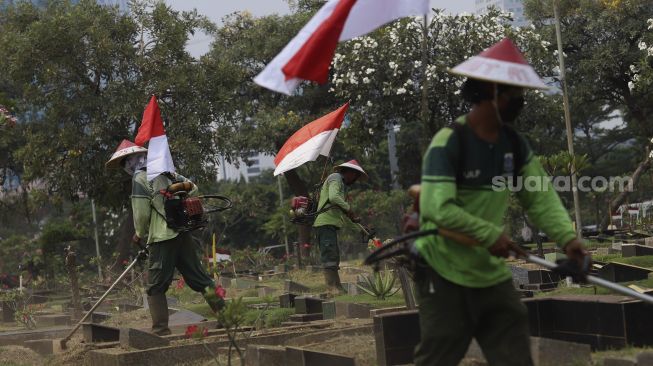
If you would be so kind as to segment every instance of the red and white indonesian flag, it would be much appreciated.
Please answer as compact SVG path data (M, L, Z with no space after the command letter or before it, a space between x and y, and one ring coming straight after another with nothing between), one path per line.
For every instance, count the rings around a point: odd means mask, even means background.
M152 97L144 112L142 122L139 128L135 141L137 145L142 146L149 141L147 157L147 177L148 181L152 180L159 175L166 172L175 172L175 168L173 162L164 128L160 110L155 96Z
M266 67L254 80L258 84L271 90L290 95L297 86L304 80L310 80L323 84L327 82L329 68L337 46L338 42L347 40L364 35L393 20L408 16L427 14L429 9L429 0L329 0L301 30L297 35Z
M282 147L277 154L274 161L276 168L274 172L275 176L298 167L307 162L316 160L319 155L328 156L334 141L343 121L349 106L349 102L336 110L308 124L300 129L291 136Z
M548 87L541 79L536 72L528 63L516 45L508 38L504 39L479 54L468 59L459 65L450 70L452 73L465 76L476 79L527 88L538 89L548 89Z

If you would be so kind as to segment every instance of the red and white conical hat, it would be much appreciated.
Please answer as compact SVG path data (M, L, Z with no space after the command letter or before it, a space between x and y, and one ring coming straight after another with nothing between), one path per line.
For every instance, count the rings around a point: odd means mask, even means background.
M471 57L459 65L450 70L452 73L480 80L497 83L535 89L547 89L549 88L542 80L535 71L528 63L516 45L509 38L505 38L476 56Z
M109 160L105 165L108 168L118 168L122 160L127 157L134 154L141 153L146 153L147 149L143 147L139 146L132 142L128 140L124 139L120 144Z
M334 168L335 171L339 171L343 168L347 168L355 170L361 173L361 179L367 179L368 175L367 174L356 160L350 160L350 161L343 163L339 165Z

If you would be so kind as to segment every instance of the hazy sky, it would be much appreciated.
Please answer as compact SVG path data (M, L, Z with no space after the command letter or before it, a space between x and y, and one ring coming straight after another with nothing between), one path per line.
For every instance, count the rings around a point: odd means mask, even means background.
M289 9L285 0L166 0L166 3L178 10L188 10L197 9L199 13L205 15L218 24L224 16L237 11L247 10L256 16L260 16L275 13L288 13ZM473 0L431 0L431 6L435 8L443 8L453 13L466 12L473 12ZM189 42L188 49L195 56L199 56L207 51L211 41L210 37L204 34L198 34Z

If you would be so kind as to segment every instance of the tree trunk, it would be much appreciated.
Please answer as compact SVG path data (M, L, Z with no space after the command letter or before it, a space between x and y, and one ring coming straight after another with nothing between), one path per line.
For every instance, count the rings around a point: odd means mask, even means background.
M642 175L644 173L649 169L651 162L650 153L651 152L647 151L646 157L638 166L631 177L631 185L625 190L619 193L615 199L610 203L610 207L614 210L621 206L627 198L630 191L634 189ZM600 226L601 230L606 230L610 219L610 215L612 215L612 212L608 212L606 216L605 215L603 219Z

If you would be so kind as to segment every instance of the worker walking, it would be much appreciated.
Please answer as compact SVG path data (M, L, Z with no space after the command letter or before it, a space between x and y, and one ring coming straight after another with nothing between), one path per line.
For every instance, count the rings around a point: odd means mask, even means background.
M327 177L321 188L319 199L318 210L331 207L317 216L313 225L316 230L318 244L320 252L320 260L324 273L325 282L329 290L344 292L338 273L340 261L340 255L338 241L338 232L345 224L344 216L354 223L361 221L354 213L351 206L345 199L347 188L360 179L364 180L368 178L367 174L356 160L351 160L335 167L333 173Z
M107 164L108 168L121 168L132 176L132 191L131 200L135 229L134 242L146 241L149 246L148 281L147 291L149 308L152 319L152 332L159 335L171 334L168 324L168 310L166 293L173 279L174 272L177 268L191 289L202 294L213 311L217 313L224 304L215 294L223 289L216 290L215 283L203 267L198 252L197 246L192 239L190 232L171 228L166 217L163 192L173 183L190 181L181 175L173 173L160 174L151 181L147 180L146 166L147 162L146 155L148 150L124 139ZM192 188L187 194L191 196L195 196L199 188L193 183ZM220 298L225 295L221 291Z
M512 275L502 257L508 257L510 252L521 251L504 232L503 223L511 187L518 187L516 195L531 220L562 248L570 259L582 263L587 253L577 237L567 212L526 140L507 124L516 120L524 104L524 88L545 89L545 85L509 39L505 39L453 69L453 73L469 77L462 87L462 95L472 106L471 111L457 120L452 126L441 129L434 137L424 157L420 201L420 229L427 230L440 227L471 236L482 245L471 247L437 235L419 238L416 243L422 264L416 274L421 333L421 340L415 351L415 365L420 366L455 366L462 360L472 339L476 338L489 365L514 366L532 365L527 312L511 282ZM540 189L519 188L519 180L528 178L539 179Z

